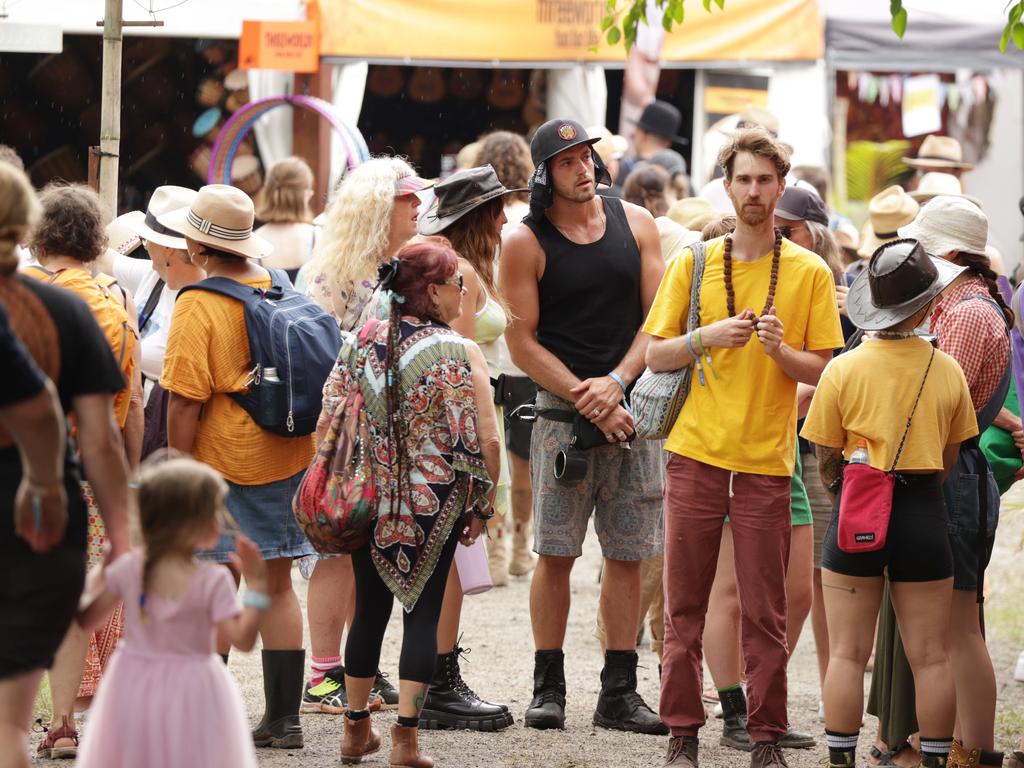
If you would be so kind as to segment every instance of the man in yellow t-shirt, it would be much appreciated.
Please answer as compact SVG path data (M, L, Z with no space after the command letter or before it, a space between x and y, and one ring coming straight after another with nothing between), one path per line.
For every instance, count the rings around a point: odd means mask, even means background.
M666 765L696 767L697 732L706 719L701 701L701 635L726 515L730 517L743 622L742 635L750 697L748 729L753 745L752 768L787 765L777 740L787 731L785 575L790 543L790 480L795 462L796 382L816 383L834 350L843 344L832 274L820 257L775 235L772 216L789 168L788 151L762 128L739 131L718 156L725 171L725 186L738 214L734 234L707 242L707 257L700 288L700 331L686 333L693 260L688 250L668 268L643 330L652 336L645 361L653 371L672 371L700 359L688 399L665 445L670 454L665 491L665 546L666 626L660 714L673 733Z

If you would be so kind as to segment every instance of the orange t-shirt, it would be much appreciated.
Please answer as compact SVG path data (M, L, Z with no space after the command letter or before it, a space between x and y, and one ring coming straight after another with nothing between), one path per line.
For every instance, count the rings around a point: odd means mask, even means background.
M184 292L176 301L160 383L167 390L192 400L204 403L193 449L193 457L215 468L228 480L238 485L263 485L288 478L307 468L314 455L314 436L295 438L278 436L259 427L244 409L226 394L246 391L250 368L250 354L242 304L234 299L204 291ZM244 282L255 287L271 288L269 277Z

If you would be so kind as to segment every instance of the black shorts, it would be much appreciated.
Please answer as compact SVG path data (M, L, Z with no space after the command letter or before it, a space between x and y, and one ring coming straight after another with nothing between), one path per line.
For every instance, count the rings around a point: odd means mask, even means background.
M527 377L520 377L502 376L500 380L501 384L495 400L504 407L506 446L514 454L523 459L530 459L530 446L533 428L533 423L508 418L509 414L517 407L525 403L533 401L537 393L537 385Z
M0 570L0 679L34 670L48 668L52 665L54 656L76 614L86 575L86 555L83 548L61 546L44 554L33 553L28 546L18 542L8 542L0 551L4 566Z
M924 475L898 475L894 493L893 510L888 529L885 548L874 552L846 553L838 547L838 513L841 496L841 487L833 509L832 516L825 533L822 555L822 568L843 575L858 577L877 577L887 571L891 582L921 582L943 580L953 576L953 559L947 528L947 513L938 474Z

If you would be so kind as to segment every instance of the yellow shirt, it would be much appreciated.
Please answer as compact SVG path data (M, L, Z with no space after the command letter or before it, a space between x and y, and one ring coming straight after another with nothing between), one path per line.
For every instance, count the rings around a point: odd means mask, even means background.
M705 363L705 383L702 387L696 374L683 409L664 446L668 451L732 471L779 476L793 475L796 439L796 384L765 352L755 333L743 348L713 348L709 349L717 378ZM774 304L784 329L784 342L796 350L828 350L842 347L843 341L831 272L817 255L783 239ZM688 249L669 265L642 331L661 338L674 338L686 332L693 262L692 250ZM724 237L706 242L707 258L700 290L700 323L703 327L728 317L723 267ZM748 308L760 314L766 300L771 270L772 252L753 262L732 261L736 313Z
M821 377L801 433L804 438L819 445L842 449L847 460L863 440L867 443L870 466L883 471L890 470L928 363L930 344L924 340L868 339L859 347L832 360ZM896 470L943 470L942 452L946 445L959 442L979 434L969 390L962 370L951 356L937 349Z
M264 485L291 477L308 466L314 454L314 436L295 438L278 436L259 427L242 407L226 394L245 391L250 365L249 347L242 303L228 297L197 290L183 293L176 301L160 383L166 389L189 399L204 403L193 449L193 457L215 468L228 480L239 485ZM270 288L270 279L244 281L255 287Z

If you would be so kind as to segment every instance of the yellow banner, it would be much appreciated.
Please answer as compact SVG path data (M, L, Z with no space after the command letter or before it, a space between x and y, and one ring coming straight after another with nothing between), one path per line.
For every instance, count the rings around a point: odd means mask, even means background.
M321 18L321 56L393 60L397 64L408 60L534 62L625 61L623 45L609 46L599 31L606 0L323 0L310 3L310 18ZM817 0L727 0L724 10L705 12L699 0L689 0L684 24L665 36L661 57L663 61L767 61L820 59L823 53L823 26Z

